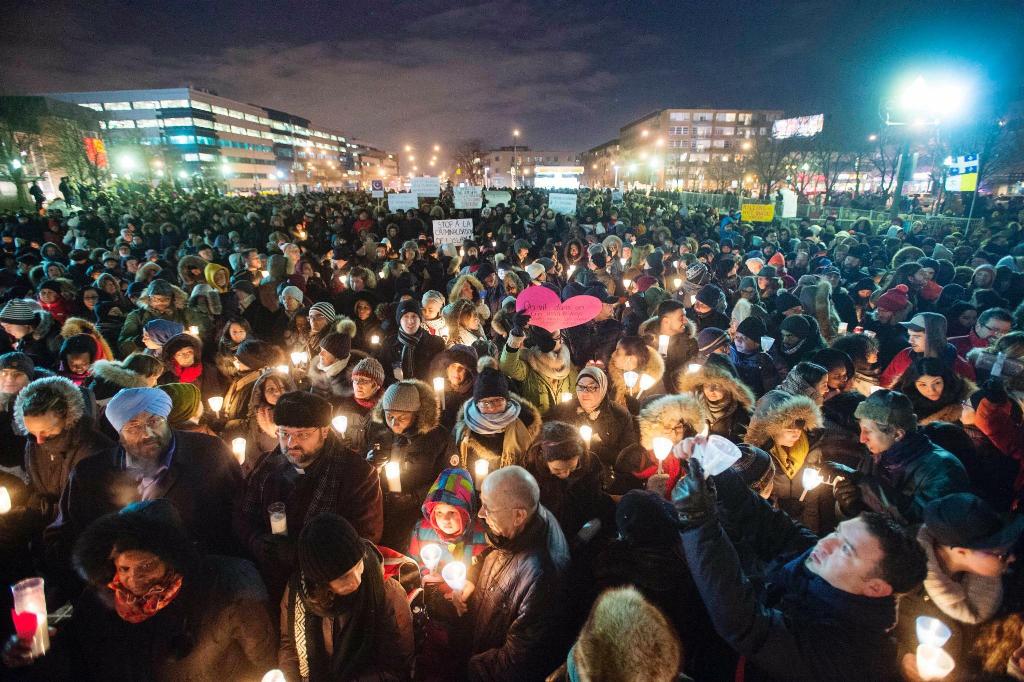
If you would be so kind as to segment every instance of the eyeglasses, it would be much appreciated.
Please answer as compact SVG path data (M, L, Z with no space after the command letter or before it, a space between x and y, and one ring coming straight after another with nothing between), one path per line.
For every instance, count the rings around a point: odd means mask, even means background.
M278 437L286 442L290 440L302 441L306 441L314 437L319 430L316 428L309 429L291 430L279 428L278 427L277 432Z
M996 336L1000 336L1004 335L1010 331L1000 328L994 328L987 324L982 324L981 326L988 331L991 335Z
M122 428L122 433L129 436L139 436L148 431L157 431L166 420L164 417L153 415L143 422L138 422L134 424L127 425Z
M595 384L583 385L585 384L577 384L577 390L584 393L597 393L600 389L599 385Z
M2 369L0 372L0 378L5 379L15 379L24 374L20 370L12 369Z
M358 378L353 378L352 383L359 386L366 386L375 385L376 382L370 379L366 378L362 378L356 377Z
M492 398L490 399L486 399L475 401L479 409L502 409L506 404L506 399L502 398Z

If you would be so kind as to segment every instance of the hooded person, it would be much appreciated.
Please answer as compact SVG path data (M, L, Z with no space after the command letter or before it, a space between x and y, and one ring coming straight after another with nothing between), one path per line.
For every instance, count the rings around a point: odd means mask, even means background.
M371 452L368 456L373 466L382 466L394 462L399 470L397 481L389 478L384 499L384 528L382 544L403 552L412 530L419 518L419 508L429 488L445 464L451 445L451 435L439 425L440 408L436 394L427 384L416 380L403 380L388 387L374 409L372 427L367 437Z
M57 374L71 380L75 385L80 387L87 384L91 380L92 366L96 359L98 350L95 338L87 334L79 334L66 338L63 342L59 356L60 360L58 367Z
M235 352L240 344L245 340L254 336L251 325L242 318L229 318L223 327L217 342L214 358L214 363L219 374L221 383L227 386L237 375L238 371L234 363Z
M960 422L964 404L978 388L974 382L954 373L953 369L938 358L923 358L916 359L901 377L897 388L911 400L920 425L936 422L944 422L955 423Z
M621 494L631 489L648 488L667 496L675 482L684 474L678 458L669 455L660 465L654 453L654 438L664 438L674 443L702 432L708 424L708 415L695 397L688 394L673 394L659 397L651 401L641 409L637 419L639 426L639 442L624 449L617 458L614 466L615 480L609 491L613 494Z
M396 332L385 339L376 357L385 369L389 383L406 379L410 380L431 381L429 374L432 359L444 351L445 343L442 338L430 334L423 325L423 314L419 303L414 300L404 300L398 304L395 313Z
M205 270L209 262L203 258L197 255L186 255L179 260L177 264L178 275L183 289L186 293L190 293L193 287L200 283L205 283Z
M208 263L205 267L203 272L205 283L213 288L221 294L227 293L231 288L230 282L231 276L231 271L227 268L217 263Z
M329 333L320 340L318 357L311 362L308 376L310 383L310 390L336 404L343 398L351 397L353 389L352 384L354 367L367 356L363 353L352 349L352 335L356 327L351 320L346 319L336 326L338 331Z
M201 423L201 419L204 413L204 405L201 392L195 384L185 383L170 383L157 386L171 397L172 407L167 419L168 423L173 430L198 432L213 436L220 436L215 433L205 424Z
M666 391L675 393L675 387L668 384L677 376L677 371L691 361L697 355L696 328L693 322L687 320L683 303L674 299L666 299L657 305L655 316L642 323L637 332L645 338L646 344L664 356ZM661 336L668 337L666 349L662 349Z
M485 293L485 288L481 281L473 275L466 273L455 279L450 288L448 297L449 303L462 299L473 303L481 320L485 321L490 318L490 309L483 299L481 295Z
M895 387L903 374L916 359L923 357L937 358L952 367L957 374L973 381L976 377L974 366L959 356L954 345L948 342L946 334L947 322L945 316L937 313L926 312L916 314L910 321L899 324L907 330L910 345L897 353L884 369L878 384L887 388Z
M163 280L153 280L146 288L139 300L140 307L127 313L118 338L118 351L124 357L134 351L142 350L146 347L143 342L143 330L151 320L160 319L178 323L184 329L192 325L191 314L186 307L187 295L179 288Z
M356 363L352 369L351 376L352 393L349 397L338 400L335 406L335 417L345 417L346 427L339 435L345 445L359 454L365 455L370 445L367 438L373 427L372 417L374 409L382 396L385 388L385 370L375 358L367 357Z
M729 347L729 357L741 381L749 387L756 397L760 397L777 385L781 379L779 368L773 359L762 347L762 340L767 338L767 327L761 319L752 316L743 320L737 327Z
M142 343L145 348L144 353L162 358L162 348L172 338L184 332L185 328L177 322L156 318L147 322L143 329L142 338Z
M96 342L97 348L95 360L113 360L115 357L107 340L93 322L79 317L69 317L62 326L60 334L65 340L73 336L84 334L91 336Z
M826 341L830 341L836 337L841 320L832 302L833 296L832 286L826 278L813 277L815 281L806 284L800 288L799 300L805 314L814 318L817 322L820 334Z
M419 561L427 582L433 584L443 592L451 591L440 578L443 567L452 561L461 561L467 566L472 565L474 558L487 547L484 524L477 518L475 501L477 493L472 477L467 470L455 467L443 470L428 491L421 507L422 519L411 534L408 553ZM438 545L441 550L440 560L432 570L423 563L421 551L424 545L432 543Z
M455 343L434 359L430 373L434 378L441 377L444 381L444 398L440 421L446 429L453 429L464 402L472 397L473 389L477 375L478 355L477 350L473 347Z
M828 372L825 367L808 361L804 361L796 364L783 380L773 391L780 392L787 395L798 396L805 396L811 399L819 407L824 401L825 396L828 391Z
M238 373L227 389L218 418L223 422L244 417L248 412L249 402L255 381L259 378L262 372L286 364L285 355L278 346L255 339L246 339L238 347L235 353L235 366Z
M198 327L199 338L208 341L212 340L213 335L218 328L224 313L223 304L219 291L214 287L205 283L200 283L193 287L188 300L188 309L190 325Z
M297 569L290 578L281 601L281 633L278 666L290 680L336 680L405 679L411 677L415 653L415 645L412 615L404 589L395 579L385 577L381 553L372 543L362 538L343 517L332 513L321 513L308 521L297 538Z
M247 415L243 418L232 420L226 423L220 435L226 443L231 443L237 438L244 438L246 445L244 455L240 460L243 476L247 478L267 454L273 452L278 446L277 426L274 420L274 407L282 395L296 390L295 382L289 374L273 371L262 371L253 385Z
M666 392L664 380L665 362L659 353L644 342L641 336L624 336L618 340L614 349L607 361L608 393L611 401L634 415L639 412L642 394L658 395ZM636 373L635 382L630 374L631 386L626 380L626 372ZM648 386L640 392L644 384ZM642 379L646 375L649 379Z
M787 317L781 322L780 327L779 343L773 347L773 355L777 364L789 371L798 363L807 359L817 351L826 347L825 341L822 337L817 325L817 321L809 315L800 314Z
M541 431L542 420L538 409L526 399L510 391L508 377L498 369L493 358L486 356L479 361L477 377L474 382L472 397L464 402L458 413L454 430L454 450L451 464L475 471L479 460L486 460L488 469L492 470L513 464L522 465L527 450Z
M743 441L750 419L755 401L753 393L735 374L718 364L708 363L692 371L686 369L676 381L677 389L682 393L691 393L700 402L708 416L709 434L718 434L738 444Z
M623 449L637 442L638 436L634 420L627 410L610 399L608 379L603 370L595 366L587 366L578 375L573 401L559 403L546 418L570 424L578 430L585 425L592 431L588 449L603 465L605 484L610 481L616 459ZM647 350L641 341L640 346Z
M500 356L500 371L519 384L523 397L544 416L559 401L563 393L572 393L579 370L572 363L570 349L561 332L552 333L545 329L532 326L524 329L529 317L518 312Z
M37 301L16 298L8 301L0 310L0 324L6 334L6 340L10 350L27 354L35 364L44 367L54 366L62 341L60 334L60 327L49 313L41 309Z
M366 353L375 353L379 348L380 342L385 336L380 319L376 316L375 309L377 304L376 297L369 291L355 293L351 318L357 328L353 340L353 348ZM373 343L373 336L377 336L377 343Z
M203 349L201 340L189 333L179 333L164 344L162 350L162 359L167 370L158 380L158 384L181 383L193 384L199 389L204 401L214 396L223 395L217 372L203 362Z

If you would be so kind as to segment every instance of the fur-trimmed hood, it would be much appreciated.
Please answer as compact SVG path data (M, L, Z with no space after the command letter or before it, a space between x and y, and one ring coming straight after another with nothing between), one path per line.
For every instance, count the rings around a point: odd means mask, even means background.
M209 262L197 255L186 255L179 260L177 266L177 271L181 282L186 286L190 286L205 281L205 269ZM194 277L188 271L193 268L199 269L199 274Z
M69 317L65 321L61 328L60 334L62 338L67 339L77 335L83 334L88 335L93 338L99 348L95 359L102 360L112 360L115 356L109 344L92 321L78 317Z
M659 321L659 316L653 316L640 324L638 330L639 336L653 335L657 341ZM686 338L696 338L696 327L693 321L687 319L686 327L681 333Z
M773 389L759 399L753 413L744 440L748 443L762 448L770 441L774 441L777 435L798 420L803 420L806 430L821 428L823 421L820 409L810 398L801 395L795 396Z
M449 301L452 302L460 298L460 293L465 283L469 283L474 290L476 294L474 298L474 303L478 299L479 293L484 290L484 286L478 278L471 274L467 273L460 276L455 280L449 292Z
M712 382L722 385L732 397L733 401L748 409L752 409L755 401L754 393L742 382L722 366L714 364L704 364L698 371L688 372L683 368L676 373L675 384L678 393L698 393L706 383Z
M415 427L417 435L426 434L438 426L440 422L440 406L432 388L422 381L413 379L397 382L401 384L414 386L418 392L420 405L417 414ZM382 400L379 400L373 410L372 418L375 423L386 424L383 412Z
M202 363L202 342L198 338L187 332L182 332L169 339L164 345L161 350L161 358L169 370L172 366L172 363L174 354L187 347L191 347L195 354L195 364Z
M529 443L532 443L540 434L543 424L543 419L539 411L534 404L517 393L509 392L509 399L514 400L520 404L521 408L519 416L519 420L527 430L529 437ZM457 412L456 427L457 432L465 425L464 416L466 407L472 398L464 402Z
M33 381L20 392L15 400L14 407L14 419L17 430L24 435L28 435L28 430L24 422L24 404L28 398L40 390L51 390L61 396L66 406L65 426L66 430L80 421L85 412L85 402L83 392L68 379L60 376L47 376Z
M648 374L658 383L663 379L665 372L664 359L654 350L648 348L647 361L637 367L636 371L638 375ZM624 379L624 371L615 366L609 358L606 373L609 379L609 385L615 395L620 396L626 395L629 391Z
M92 367L92 372L94 379L102 380L120 388L137 388L147 386L147 378L126 368L120 362L114 361L97 360Z
M699 432L708 424L708 415L693 395L664 395L652 401L641 410L638 417L641 444L647 451L653 448L653 439L657 437L666 437L674 441L676 440L673 428L682 421L694 434Z
M173 294L172 305L175 310L185 310L189 299L189 295L177 285L170 284ZM148 285L146 291L138 298L137 305L141 308L148 309L149 295L148 293L149 287Z

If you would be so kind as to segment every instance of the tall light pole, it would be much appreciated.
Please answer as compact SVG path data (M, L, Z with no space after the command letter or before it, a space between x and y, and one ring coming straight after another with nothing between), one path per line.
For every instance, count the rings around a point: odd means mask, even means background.
M513 165L512 169L513 181L513 185L515 185L517 181L517 170L519 165L518 156L518 139L520 135L520 130L517 128L512 131L514 140L513 149Z

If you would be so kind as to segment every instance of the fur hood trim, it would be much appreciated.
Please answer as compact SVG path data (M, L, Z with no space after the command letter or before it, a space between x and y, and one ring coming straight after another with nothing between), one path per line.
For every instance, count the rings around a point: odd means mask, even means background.
M762 448L770 441L774 441L777 435L799 419L804 421L806 430L820 428L823 422L820 409L809 397L790 395L777 390L772 390L765 394L756 404L744 441Z
M615 247L616 257L621 257L623 243L621 238L615 235L608 235L601 242L607 253L611 254L613 250L612 246Z
M201 282L205 282L205 269L209 262L197 255L186 255L180 259L177 265L177 269L180 280L188 286ZM197 268L199 271L199 276L193 277L187 272L192 268Z
M48 376L32 382L18 394L14 406L14 418L17 429L22 435L28 435L28 430L24 422L24 402L35 392L44 388L49 388L61 395L67 407L65 422L70 425L77 424L83 416L85 411L85 404L84 397L80 389L69 380L59 376Z
M183 332L173 337L167 341L161 349L162 355L162 359L167 369L171 369L174 354L187 347L191 347L195 354L195 363L199 364L203 362L202 351L202 342L198 338L187 332Z
M61 328L60 334L62 338L66 339L76 335L85 334L93 336L97 336L99 333L94 323L83 318L77 317L68 317L65 321Z
M356 322L346 317L338 317L333 324L333 332L349 336L351 338L355 337L357 330Z
M189 300L189 295L177 285L171 284L173 295L172 305L175 310L185 310ZM144 294L138 298L138 306L142 308L148 309L149 294ZM147 284L147 290L149 288Z
M40 340L44 339L50 335L54 328L56 321L49 312L40 309L34 312L37 322L36 326L31 333L32 338L36 340Z
M638 334L642 336L653 335L656 341L658 336L657 332L659 323L659 316L653 316L640 324L638 330ZM693 321L687 319L686 327L682 333L686 338L696 338L696 327Z
M519 420L527 430L529 435L529 442L532 443L540 434L543 424L543 419L538 409L534 404L520 395L510 391L509 397L519 403L521 407ZM459 433L465 427L464 416L466 407L473 398L468 398L460 407L457 413L455 433Z
M463 286L467 283L473 288L477 295L484 290L484 286L478 278L471 274L466 273L460 276L455 280L449 292L449 301L452 302L458 299Z
M721 385L727 389L735 402L748 409L752 409L755 399L751 390L727 370L717 365L711 364L705 364L699 371L687 372L685 368L676 373L675 386L680 393L696 392L701 390L703 385L712 381Z
M652 450L654 437L665 437L675 440L673 429L680 421L695 433L701 431L708 422L708 415L693 395L666 395L652 401L641 410L638 416L640 432L640 443L647 450Z
M147 384L146 378L122 366L120 362L112 361L98 360L93 364L92 371L94 377L123 388L134 388L145 387Z
M440 406L432 388L422 381L413 379L398 382L398 384L411 385L415 387L419 395L420 406L417 415L415 428L418 435L426 434L438 426L440 422ZM382 401L379 400L374 408L372 418L375 423L386 424L383 413Z
M637 368L635 371L640 375L646 374L652 377L656 383L663 379L665 372L665 366L664 361L660 355L654 349L649 349L647 362ZM624 379L624 371L613 366L609 360L606 373L609 379L610 387L614 389L615 395L624 395L628 393L629 389L626 385Z

